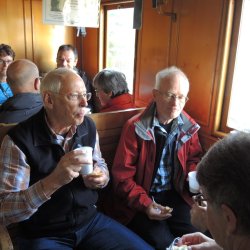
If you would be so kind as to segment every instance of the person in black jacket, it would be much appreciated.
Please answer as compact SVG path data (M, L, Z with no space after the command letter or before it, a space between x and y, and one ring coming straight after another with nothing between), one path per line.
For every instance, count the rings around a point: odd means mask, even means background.
M20 250L58 249L88 249L119 250L123 249L144 250L153 249L129 229L101 213L97 209L96 204L98 197L98 190L103 188L109 183L109 174L107 166L101 155L98 136L95 125L91 118L86 116L86 108L92 95L87 92L83 81L80 76L71 70L63 68L59 68L50 72L43 78L40 89L44 105L43 109L33 116L11 129L4 138L0 150L0 195L1 199L0 214L0 220L4 225L19 222L20 233L18 245ZM83 163L89 163L84 156L84 150L73 150L82 146L88 146L93 148L93 174L85 175L80 173Z
M0 123L4 123L8 124L13 123L18 123L27 119L31 116L36 113L42 108L43 104L39 89L40 85L39 71L37 66L32 62L28 60L24 59L19 59L10 64L7 70L7 80L10 87L13 93L13 96L7 99L0 107Z
M58 49L56 61L57 65L57 69L58 68L62 67L74 70L76 73L80 75L84 82L87 90L87 92L89 92L93 94L94 92L92 85L92 81L89 79L87 75L84 71L77 68L78 57L78 53L77 49L73 46L69 44L64 44L66 45L61 45ZM94 103L93 98L88 102L88 109L89 107L91 112L95 112L95 107Z

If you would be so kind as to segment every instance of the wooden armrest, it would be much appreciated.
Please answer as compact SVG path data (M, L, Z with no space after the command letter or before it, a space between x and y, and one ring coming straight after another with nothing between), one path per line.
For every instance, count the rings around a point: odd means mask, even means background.
M12 250L14 249L13 246L10 236L8 232L8 231L5 226L1 225L0 226L0 249L3 250Z

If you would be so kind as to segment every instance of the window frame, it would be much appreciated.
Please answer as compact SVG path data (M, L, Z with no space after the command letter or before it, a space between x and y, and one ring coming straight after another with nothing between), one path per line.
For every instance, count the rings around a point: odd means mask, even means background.
M221 130L227 133L228 133L233 129L227 126L227 122L229 107L231 95L232 86L233 82L233 76L235 64L237 48L238 44L238 40L240 24L241 15L243 0L237 0L239 1L235 1L235 6L233 19L230 46L230 51L229 53L228 64L226 82L224 94L222 110L223 110L221 118Z
M222 45L222 57L221 62L220 75L217 99L216 104L215 119L214 124L213 135L217 137L223 137L227 134L234 129L227 126L227 121L230 101L233 79L233 75L235 63L239 32L240 22L243 0L228 0L226 17L224 35Z
M105 68L106 66L107 46L107 11L109 10L121 8L129 8L134 7L134 1L129 0L119 1L112 1L104 0L101 2L100 19L100 27L99 32L100 30L99 37L99 50L100 54L99 61L99 70ZM137 40L137 33L136 31L135 44L135 56L136 58ZM135 61L134 63L134 75L135 73Z

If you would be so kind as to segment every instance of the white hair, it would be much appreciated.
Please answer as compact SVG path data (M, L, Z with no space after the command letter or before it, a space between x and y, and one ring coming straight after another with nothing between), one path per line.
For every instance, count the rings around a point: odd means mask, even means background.
M189 86L189 81L185 73L180 69L175 66L170 66L172 67L166 68L160 71L156 74L155 89L157 89L159 90L162 80L163 79L167 78L174 75L180 75L185 79Z

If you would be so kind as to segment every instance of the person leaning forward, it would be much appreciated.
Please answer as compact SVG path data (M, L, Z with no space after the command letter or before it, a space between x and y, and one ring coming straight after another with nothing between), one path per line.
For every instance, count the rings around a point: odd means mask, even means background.
M97 211L96 204L98 198L97 190L106 186L109 180L109 174L105 161L101 157L98 136L94 122L89 117L85 116L85 108L88 104L90 96L80 76L68 69L60 68L48 73L41 82L41 90L44 106L42 110L25 121L20 123L8 132L4 138L0 152L0 195L1 199L0 222L6 225L19 221L20 234L18 245L20 250L59 249L72 249L76 247L83 249L153 249L135 234L117 222ZM89 146L93 148L93 154L94 172L100 172L101 176L85 176L80 174L81 167L85 160L81 157L82 151L73 149L80 146Z
M206 202L207 207L206 211L207 221L207 226L214 240L201 233L194 233L185 235L181 237L179 244L187 244L189 250L245 250L249 249L250 243L250 201L249 197L250 183L250 156L249 152L250 144L250 134L243 132L236 132L225 137L217 142L211 147L198 165L197 170L197 179L201 188L200 201Z
M159 72L156 76L156 83L153 92L153 100L148 106L142 114L137 115L129 120L124 126L112 168L113 188L116 197L112 213L116 219L125 224L157 249L164 250L168 247L175 237L183 235L186 232L193 232L198 230L191 225L190 218L190 206L192 199L187 188L187 178L188 172L195 170L202 154L202 150L199 141L197 133L199 126L183 109L188 98L189 82L185 74L179 69L175 67L170 67Z

